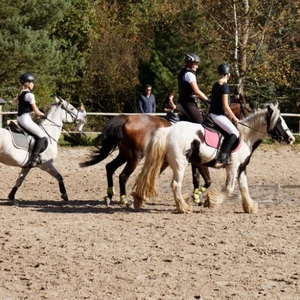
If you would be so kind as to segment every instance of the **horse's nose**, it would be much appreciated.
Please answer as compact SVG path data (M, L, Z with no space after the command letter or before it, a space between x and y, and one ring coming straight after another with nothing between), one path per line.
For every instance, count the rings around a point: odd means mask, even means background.
M294 136L290 136L292 137L289 137L289 144L293 144L295 140Z

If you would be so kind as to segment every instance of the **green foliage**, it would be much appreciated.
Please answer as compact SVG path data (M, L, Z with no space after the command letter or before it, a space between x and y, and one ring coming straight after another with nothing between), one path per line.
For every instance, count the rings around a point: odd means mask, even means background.
M284 112L299 112L300 53L299 16L299 7L291 0L283 1L279 0L227 1L225 6L222 1L184 0L172 0L150 1L141 0L117 1L105 0L101 1L79 0L2 0L0 14L0 96L10 102L18 93L19 86L18 77L25 72L32 72L37 78L34 90L39 106L46 107L48 103L52 103L54 94L58 94L79 106L80 101L85 104L87 111L122 112L136 112L136 97L146 83L153 84L158 106L161 107L169 90L177 91L177 75L183 64L184 55L189 52L196 52L201 58L198 75L198 85L208 96L216 77L216 68L218 64L225 62L232 65L231 90L234 94L240 91L257 107L262 103L278 100ZM87 126L99 131L104 121L90 118ZM17 109L7 103L3 110Z
M71 5L71 1L59 0L54 0L50 1L45 0L13 1L5 0L5 5L2 5L0 25L0 62L1 66L0 73L0 82L1 80L0 92L3 98L10 100L17 95L19 83L18 79L21 74L25 72L32 72L36 77L36 84L34 92L40 105L44 105L50 101L52 95L56 93L59 82L63 82L65 78L69 77L77 72L83 65L82 55L78 56L78 52L75 47L62 48L63 43L61 38L53 38L52 32L57 23L62 20L66 11Z

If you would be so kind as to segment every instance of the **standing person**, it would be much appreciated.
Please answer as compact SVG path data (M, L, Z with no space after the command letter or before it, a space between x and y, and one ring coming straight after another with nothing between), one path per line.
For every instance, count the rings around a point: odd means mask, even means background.
M178 76L178 85L179 95L178 104L180 104L179 110L183 110L183 113L188 116L191 122L198 123L202 123L203 119L198 107L197 101L198 97L204 101L209 101L207 96L200 90L197 83L196 72L199 66L200 59L197 54L192 53L188 53L185 57L185 66L180 72Z
M28 73L24 73L26 74L21 75L19 80L22 86L21 90L17 98L12 101L18 101L18 105L17 122L34 136L35 142L31 157L31 161L28 167L34 167L40 163L39 156L40 152L44 149L45 144L47 143L47 139L45 131L35 123L32 119L31 114L32 110L37 116L41 118L45 117L44 113L40 111L36 104L35 97L32 92L34 85L34 81L35 79L33 75Z
M152 93L152 86L148 84L147 84L145 88L145 93L140 94L140 95L138 99L138 106L140 113L155 113L156 111L156 102L155 97Z
M86 110L84 105L85 104L81 103L80 108L78 111L77 122L77 130L80 132L82 132L83 127L87 120L86 114Z
M175 96L173 92L172 92L168 94L168 97L165 102L164 107L164 112L167 112L174 111L177 107L175 103Z
M215 167L220 167L225 166L230 164L229 159L229 155L231 151L234 144L239 137L239 132L235 125L231 122L233 121L236 125L240 120L235 116L230 107L230 91L229 87L227 83L230 77L230 66L227 64L222 64L218 66L217 71L219 76L219 80L213 85L212 89L211 104L209 112L211 118L214 122L216 124L226 132L228 133L228 136L225 136L221 148L221 150L218 155Z

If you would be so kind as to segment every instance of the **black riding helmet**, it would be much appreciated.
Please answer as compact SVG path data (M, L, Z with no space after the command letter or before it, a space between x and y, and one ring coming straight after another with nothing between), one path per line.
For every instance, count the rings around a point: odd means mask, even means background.
M222 76L224 76L229 73L230 73L230 65L226 64L220 64L217 69L218 74Z
M21 84L23 85L24 83L29 82L34 82L35 80L34 76L32 74L28 73L23 73L25 74L21 75L19 79Z
M190 53L186 54L185 58L185 62L188 63L199 63L200 61L200 59L198 55L194 53Z

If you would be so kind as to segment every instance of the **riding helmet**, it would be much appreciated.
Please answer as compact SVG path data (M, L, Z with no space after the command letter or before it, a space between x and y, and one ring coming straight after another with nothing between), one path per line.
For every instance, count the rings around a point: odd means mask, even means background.
M194 63L199 63L200 61L200 59L198 55L194 53L188 53L187 55L186 53L185 60L186 63L190 62L192 63L196 62Z
M35 79L33 75L29 73L25 73L19 77L21 78L19 79L21 84L23 84L27 82L34 82Z
M229 73L230 73L230 65L226 64L220 64L217 69L219 75L224 76Z

